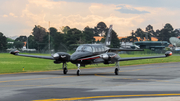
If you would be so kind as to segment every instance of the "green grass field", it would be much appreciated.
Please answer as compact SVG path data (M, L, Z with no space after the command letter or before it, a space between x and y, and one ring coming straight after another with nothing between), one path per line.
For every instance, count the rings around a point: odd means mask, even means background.
M54 70L58 70L62 69L62 64L54 64L52 60L41 59L35 58L26 57L16 56L6 53L0 53L0 74L7 73L14 73L25 72L42 71ZM124 61L120 62L120 65L123 66L132 65L145 64L160 63L175 62L179 62L180 60L180 56L169 56L171 57L164 58L148 59L140 60ZM112 64L108 65L101 64L97 64L99 65L88 65L85 67L81 67L84 68L88 68L105 67L109 66L113 67L116 65ZM134 55L123 54L119 55L123 58L124 57L138 57L149 56L153 56L151 55L146 55L138 54ZM76 65L69 62L68 65L68 69L77 69ZM48 56L50 55L44 54L35 54L38 55L44 55ZM24 66L24 70L23 72L23 68Z

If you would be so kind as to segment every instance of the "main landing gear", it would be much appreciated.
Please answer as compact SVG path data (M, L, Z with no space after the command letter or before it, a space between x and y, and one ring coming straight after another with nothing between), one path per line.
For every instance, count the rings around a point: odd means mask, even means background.
M77 72L77 76L81 75L80 74L80 64L77 64L78 68Z
M67 74L68 71L66 62L64 62L63 65L62 69L63 67L63 74ZM80 66L82 65L78 64L77 63L78 68L77 72L77 76L81 75L80 74Z
M119 62L116 62L116 67L114 72L116 76L117 75L119 74L120 67L119 66Z
M67 74L68 71L66 62L64 63L63 64L63 73L66 74Z

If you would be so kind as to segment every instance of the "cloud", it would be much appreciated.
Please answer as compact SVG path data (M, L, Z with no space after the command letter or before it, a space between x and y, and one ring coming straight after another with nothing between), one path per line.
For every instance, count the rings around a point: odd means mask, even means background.
M3 15L3 17L8 17L8 15Z
M13 13L9 13L10 16L15 17L19 17L17 16Z
M179 15L180 10L178 9L173 10L168 8L162 7L151 7L137 6L136 4L139 3L143 3L138 0L134 0L130 3L128 5L129 0L125 1L126 0L112 0L111 3L106 3L110 0L99 0L86 2L85 0L79 0L79 2L73 1L62 1L56 0L58 1L48 0L24 0L21 2L18 0L8 0L4 2L0 0L1 5L0 8L1 12L0 13L0 31L4 33L4 34L8 36L17 35L30 35L35 25L39 25L47 29L49 28L49 20L50 22L50 26L57 28L60 32L60 27L64 26L68 26L72 28L77 28L83 30L86 26L93 27L97 25L101 21L105 22L107 26L113 23L113 28L119 36L125 36L130 35L131 31L140 28L145 29L146 26L150 24L156 29L158 28L162 28L162 24L170 23L176 27L180 26L177 22L179 20L180 14ZM136 1L136 3L134 6L132 2Z
M73 2L88 3L98 3L108 5L106 4L111 4L120 5L118 4L132 5L137 7L141 6L142 7L163 7L172 8L176 9L179 8L180 1L178 0L52 0L57 2L60 1Z
M142 14L149 13L151 12L145 11L141 11L133 8L129 8L125 6L117 6L118 9L116 10L122 13L131 14Z

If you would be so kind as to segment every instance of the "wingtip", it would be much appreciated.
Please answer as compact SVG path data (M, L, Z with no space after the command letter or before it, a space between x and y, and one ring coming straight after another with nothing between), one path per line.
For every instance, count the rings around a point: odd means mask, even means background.
M166 57L173 55L172 54L172 52L170 51L166 51L168 52L165 52Z
M10 50L10 54L16 55L21 51L16 50L12 50L11 52Z

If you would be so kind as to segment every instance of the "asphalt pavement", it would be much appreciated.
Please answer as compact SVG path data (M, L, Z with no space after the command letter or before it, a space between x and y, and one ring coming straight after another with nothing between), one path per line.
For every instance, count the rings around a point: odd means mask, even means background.
M141 99L163 98L164 99L173 98L180 99L180 63L163 63L159 64L140 65L128 66L121 66L120 70L119 75L115 75L114 72L115 67L98 68L86 69L81 69L80 76L76 76L76 70L69 70L65 76L61 70L54 71L38 72L29 73L7 74L0 75L0 101L46 101L75 100L104 100L106 101L110 99L113 100L129 100L142 98Z

